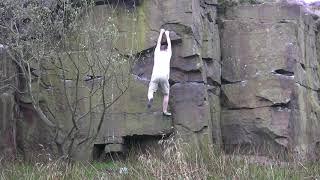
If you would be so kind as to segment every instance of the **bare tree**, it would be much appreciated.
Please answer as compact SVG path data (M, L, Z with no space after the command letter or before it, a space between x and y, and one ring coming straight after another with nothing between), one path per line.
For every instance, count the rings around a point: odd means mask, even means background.
M99 19L102 14L97 14L92 9L95 4L88 1L80 1L73 3L69 0L51 1L33 0L29 1L19 0L3 0L0 4L0 43L6 47L7 52L18 68L18 72L14 76L19 77L19 87L10 87L15 89L19 97L27 97L27 103L31 104L39 117L46 125L54 129L56 133L56 142L62 155L71 156L75 147L87 142L92 143L98 135L105 120L105 115L112 105L129 89L131 68L134 60L132 53L135 43L132 33L126 53L120 53L115 47L119 42L121 35L116 23L114 5L108 4L108 14L103 14L107 19L96 23L95 19Z

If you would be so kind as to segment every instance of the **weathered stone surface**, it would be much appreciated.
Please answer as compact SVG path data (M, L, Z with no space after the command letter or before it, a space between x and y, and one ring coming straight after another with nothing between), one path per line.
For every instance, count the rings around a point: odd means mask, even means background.
M295 97L297 97L292 107L293 111L292 116L292 126L293 130L292 132L292 136L294 140L295 151L299 154L300 158L307 159L313 159L318 158L315 152L316 150L314 145L319 142L320 134L318 130L320 126L319 121L320 111L319 96L318 92L315 91L296 84L294 90Z
M291 114L291 110L287 108L275 107L266 107L264 108L251 109L231 110L223 110L221 115L221 119L222 135L225 145L251 145L255 146L270 143L274 144L277 146L288 147L290 142L290 138L289 125Z
M317 120L320 111L318 98L319 80L318 70L320 65L316 58L316 43L315 22L302 6L272 3L266 3L257 5L242 5L227 10L223 25L221 41L222 47L222 101L223 109L221 116L222 137L226 147L247 146L258 148L265 143L273 150L281 149L294 151L303 158L315 157L315 144L319 141L320 135L314 130L319 127Z
M284 20L288 21L289 20L295 20L299 19L302 10L300 5L294 4L290 4L282 3L284 4L278 3L267 3L265 4L251 5L247 5L237 6L228 10L226 13L226 19L244 19L248 20L252 19L261 21L262 22L266 21L271 22L279 22Z
M173 68L171 68L170 76L170 80L174 82L203 82L205 81L203 77L203 73L201 72L192 71L187 73L179 69Z
M136 135L159 135L168 134L172 132L172 123L171 118L165 117L159 112L150 112L130 113L128 112L107 114L106 117L105 122L101 130L101 138L112 136L116 136L120 137Z
M219 61L211 60L209 60L205 59L203 65L204 63L204 72L206 73L207 83L211 85L217 84L220 85L221 83L221 65Z
M257 108L261 107L277 105L282 104L288 104L291 100L293 92L294 83L293 77L284 76L278 75L274 75L269 77L246 80L236 83L222 85L222 90L224 94L225 98L225 102L224 106L230 108Z
M225 20L224 25L225 30L223 31L222 52L223 56L222 65L222 78L228 81L233 82L244 80L268 74L278 69L283 69L287 71L293 72L295 65L300 58L295 30L297 28L294 23L287 23L283 24L277 23L243 22Z
M199 45L198 45L196 40L192 37L188 37L183 39L182 48L183 49L180 55L183 57L187 57L192 56L200 55L200 49Z
M210 106L211 121L209 121L209 131L212 135L212 137L213 143L218 144L216 145L220 146L222 145L221 130L221 126L220 122L221 118L220 96L215 94L217 92L213 92L216 91L219 93L220 93L220 88L211 86L212 87L208 88L208 94Z
M208 20L205 27L204 25L204 29L206 29L204 36L205 36L202 45L202 50L201 54L202 58L207 59L212 59L217 61L220 62L221 51L220 48L220 43L216 43L219 42L220 42L220 38L219 34L218 25L213 22L208 22Z
M208 127L208 124L210 117L209 103L207 98L205 85L201 83L177 83L172 86L171 91L171 104L173 108L172 111L173 113L174 125L180 125L193 132L201 131L204 127Z
M171 67L173 68L180 69L180 70L188 72L189 71L200 71L202 67L202 65L201 58L197 55L195 56L191 56L183 58L182 58L178 56L178 57L173 56L172 59Z

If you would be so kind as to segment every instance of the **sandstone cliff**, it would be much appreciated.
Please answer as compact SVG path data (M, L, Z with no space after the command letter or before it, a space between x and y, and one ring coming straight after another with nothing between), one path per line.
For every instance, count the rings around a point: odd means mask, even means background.
M252 150L266 154L295 152L298 157L306 159L315 159L319 153L320 134L319 127L319 117L320 110L318 93L320 88L319 75L319 53L318 16L312 14L303 6L284 2L246 3L242 4L238 2L219 4L214 0L191 0L171 1L145 0L143 1L123 1L115 6L98 1L81 20L83 29L97 29L97 35L103 31L102 27L112 15L114 24L119 30L119 37L112 46L123 56L134 60L134 64L121 64L115 73L129 88L119 87L117 80L111 80L105 93L112 100L120 94L119 99L105 111L101 108L91 112L92 106L98 106L102 93L93 93L94 88L85 80L80 84L73 81L78 78L74 73L66 72L62 81L56 65L45 64L48 70L42 75L42 81L54 88L41 89L41 107L56 126L51 127L43 123L33 108L27 95L18 97L13 89L1 88L0 120L2 124L0 131L1 152L13 155L20 150L27 157L44 149L55 154L65 154L69 144L76 144L76 149L71 154L76 159L82 160L95 158L106 153L124 151L132 139L137 138L140 142L155 141L161 137L175 132L190 143L216 143L228 152L240 149L248 154ZM173 56L171 62L170 89L170 108L173 114L172 118L166 118L161 115L161 94L157 95L151 112L146 109L147 84L150 79L153 62L153 51L160 28L169 29L173 40ZM92 51L79 45L88 38L85 33L72 36L64 50L56 56L63 61L60 65L73 70L75 66L82 78L89 72L81 68L83 64L94 62L96 57L92 56ZM79 119L76 133L70 130L75 128L70 120L77 115L68 112L68 100L60 94L81 99L77 110ZM5 47L1 47L1 59L3 79L7 79L18 71L6 56ZM111 41L95 41L95 50ZM4 81L5 85L18 83L17 79L13 78L9 81ZM99 72L99 65L91 65L95 72ZM74 56L78 59L75 63L67 60ZM103 56L113 56L102 52L98 52ZM116 13L111 13L111 8L116 9ZM73 140L65 140L69 135Z

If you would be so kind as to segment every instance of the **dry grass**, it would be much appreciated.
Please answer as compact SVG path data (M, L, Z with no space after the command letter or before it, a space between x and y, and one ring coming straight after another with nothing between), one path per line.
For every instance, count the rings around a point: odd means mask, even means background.
M171 139L160 142L164 150L159 153L151 149L138 154L131 154L125 162L93 163L76 163L69 165L61 161L53 161L46 163L38 163L32 164L18 163L3 165L0 168L0 179L44 179L48 180L63 179L228 179L232 180L237 179L308 179L320 179L320 163L305 163L297 162L291 163L277 162L277 159L273 159L261 157L230 155L226 155L213 146L209 145L203 145L197 148L185 143L180 139L175 140Z

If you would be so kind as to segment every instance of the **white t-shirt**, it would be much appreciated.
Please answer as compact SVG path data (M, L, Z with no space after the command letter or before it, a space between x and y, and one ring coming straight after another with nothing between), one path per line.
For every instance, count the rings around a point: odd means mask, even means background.
M157 77L165 77L169 79L170 69L170 60L172 55L172 51L169 49L162 51L156 48L154 54L154 64L153 68L152 75L151 79L153 79Z

